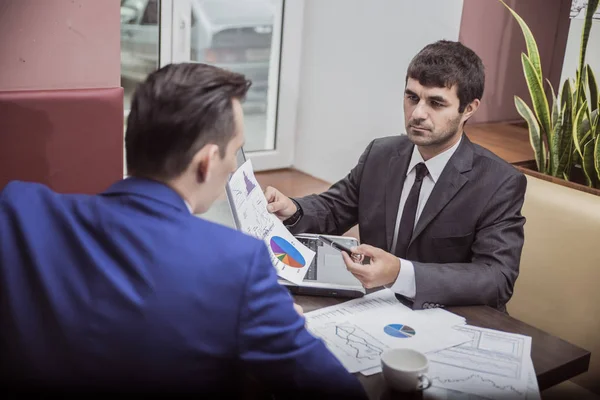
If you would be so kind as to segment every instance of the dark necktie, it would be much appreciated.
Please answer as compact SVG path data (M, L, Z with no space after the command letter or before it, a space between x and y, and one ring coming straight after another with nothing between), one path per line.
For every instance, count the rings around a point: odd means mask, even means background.
M399 227L396 246L394 254L398 257L402 258L406 258L406 254L408 246L412 237L415 221L417 208L419 199L419 195L423 179L428 174L428 170L425 164L421 162L415 166L415 180L405 203Z

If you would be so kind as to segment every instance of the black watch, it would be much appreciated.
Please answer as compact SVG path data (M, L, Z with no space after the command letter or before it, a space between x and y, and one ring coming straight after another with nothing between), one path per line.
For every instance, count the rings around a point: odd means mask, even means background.
M296 224L303 215L303 211L301 207L297 201L293 199L291 199L294 204L296 205L297 211L291 216L285 220L283 222L284 225L289 226Z

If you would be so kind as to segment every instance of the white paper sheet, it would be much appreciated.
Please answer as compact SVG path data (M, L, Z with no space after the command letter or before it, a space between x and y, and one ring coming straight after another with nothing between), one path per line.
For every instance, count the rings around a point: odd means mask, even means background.
M380 358L382 353L389 347L360 327L351 323L331 321L314 327L308 327L309 331L324 341L327 347L350 373L358 372L364 369L372 368L380 364Z
M435 319L448 325L461 325L465 323L464 318L440 308L436 309L418 310L414 311L397 300L394 293L391 289L382 289L359 298L354 299L346 302L305 313L306 322L310 324L322 323L328 321L342 321L346 319L350 316L357 316L357 315L391 305L395 307L399 310L409 310L420 314L427 315L430 319Z
M401 308L409 308L398 302L392 290L384 289L367 295L335 305L318 309L304 314L308 325L334 321L341 321L350 316L355 315L384 306L391 305L396 305Z
M358 299L312 312L306 314L307 326L310 332L324 341L330 350L351 373L380 368L380 356L387 348L410 348L423 352L443 349L469 341L472 337L451 328L456 324L464 324L464 318L443 310L422 313L413 310L398 302L391 290L385 289Z
M526 367L528 371L528 382L527 389L526 400L541 400L541 396L537 380L537 377L531 356L527 361Z
M267 201L254 175L251 160L248 160L233 174L228 184L230 193L233 198L234 210L242 231L252 236L264 240L270 253L272 262L280 277L299 285L305 276L315 255L313 251L307 248L294 237L277 217L267 211Z
M492 399L526 399L530 380L532 366L530 362L531 356L531 337L465 325L454 328L471 335L472 340L462 345L427 354L430 363L429 376L434 386L474 394Z
M386 306L350 317L346 321L360 327L366 332L391 348L409 348L424 353L440 350L459 345L471 340L471 336L459 330L453 329L451 325L447 325L447 320L434 318L429 314L421 314L408 308L402 309L395 306Z

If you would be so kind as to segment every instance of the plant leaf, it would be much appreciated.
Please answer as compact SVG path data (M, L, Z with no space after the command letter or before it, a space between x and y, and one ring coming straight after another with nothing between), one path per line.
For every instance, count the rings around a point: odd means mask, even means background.
M554 127L558 118L560 115L560 111L557 100L556 94L554 90L553 86L550 81L547 79L546 80L551 90L552 100L552 108L551 121L551 125Z
M592 112L598 109L599 104L598 91L598 87L596 79L592 69L589 64L586 66L588 78L589 91L590 93L589 102L590 108Z
M540 124L541 130L540 135L543 142L545 138L548 142L548 146L551 150L554 146L551 142L552 138L551 134L552 130L550 118L550 113L547 99L543 89L541 78L537 74L530 60L526 55L522 53L522 62L526 80L532 101L533 109ZM553 164L552 157L550 157L550 171L554 169Z
M600 140L598 135L595 140L594 162L598 180L600 181Z
M549 157L552 157L552 161L553 169L549 171L552 176L561 177L565 167L561 162L561 154L563 154L561 147L562 143L561 139L563 134L562 114L559 112L556 120L552 127L552 133L551 131L552 138L551 142L553 147L549 150Z
M576 103L578 108L583 102L583 98L585 94L584 86L587 81L587 68L585 68L585 58L593 19L593 15L598 7L600 0L589 0L586 9L586 14L582 31L578 69L578 77L576 93L577 98Z
M575 148L581 157L583 158L582 138L587 133L583 131L584 125L583 127L584 118L586 114L585 108L587 107L587 103L583 103L577 112L576 117L573 123L573 129L572 131ZM586 128L589 129L589 126Z
M600 125L599 127L600 119L600 109L596 109L591 113L589 123L590 121L590 132L595 139L596 135L600 132Z
M531 145L533 149L537 167L539 172L546 173L546 155L545 146L540 133L540 127L536 118L533 112L525 102L520 97L516 96L514 98L515 106L518 112L527 122L529 129L529 137Z
M587 76L587 69L584 68L583 72L581 75L580 79L577 83L576 96L576 104L577 104L576 108L579 109L579 108L587 98L587 95L585 89L587 86L588 79Z
M562 107L561 118L562 125L561 130L557 132L556 136L559 141L559 165L557 169L557 176L565 175L568 177L570 173L570 169L572 165L573 145L573 136L572 132L573 126L573 97L571 80L567 78L564 83L561 93L561 103Z
M584 173L586 177L587 185L590 187L596 187L597 178L597 174L595 169L594 160L594 150L595 140L590 140L585 143L583 153L583 160L582 165Z
M580 50L579 64L578 71L584 71L584 65L588 41L589 41L590 31L592 26L593 16L597 9L600 3L600 0L589 0L586 9L586 15L584 21L584 26L582 32Z
M571 112L565 104L562 109L560 121L560 130L556 126L554 132L555 138L558 143L555 147L559 160L558 166L556 168L556 174L552 174L560 178L562 175L570 173L570 166L573 144L572 146L573 140L571 131L572 127L571 118Z
M528 56L534 69L541 78L542 74L540 57L536 41L530 29L523 19L502 0L499 1L509 10L520 26L524 36L526 44Z

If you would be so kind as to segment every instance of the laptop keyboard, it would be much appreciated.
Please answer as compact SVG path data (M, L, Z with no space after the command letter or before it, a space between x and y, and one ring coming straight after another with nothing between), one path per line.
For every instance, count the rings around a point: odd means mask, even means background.
M303 238L301 237L296 239L303 244L311 250L317 253L317 249L323 245L320 240L316 239ZM309 280L313 281L317 280L317 256L316 253L304 279L305 280Z

